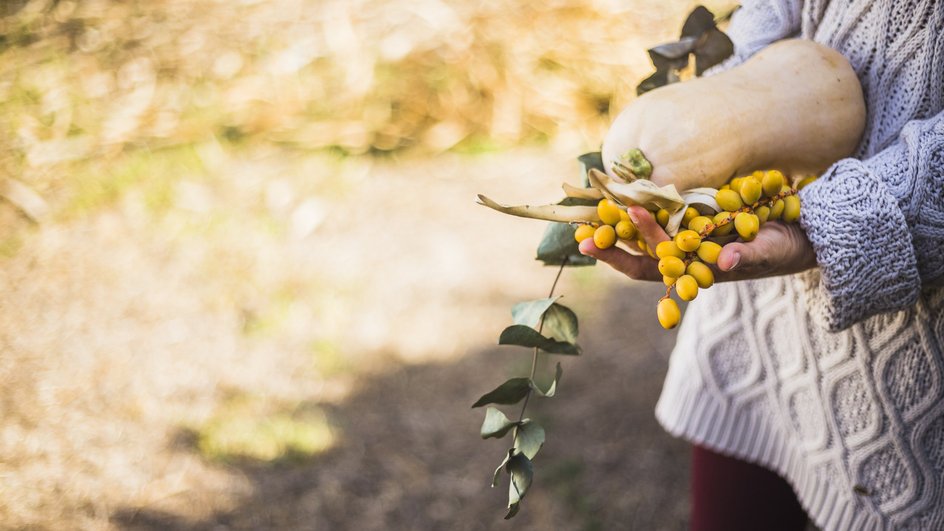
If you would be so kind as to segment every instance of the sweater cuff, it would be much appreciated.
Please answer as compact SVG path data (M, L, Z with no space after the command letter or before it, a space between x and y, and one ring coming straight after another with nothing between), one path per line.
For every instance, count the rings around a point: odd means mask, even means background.
M877 314L897 310L915 304L920 290L920 280L912 238L904 215L896 199L863 162L855 159L844 159L832 166L821 178L801 190L801 224L814 248L821 271L821 278L808 305L812 316L827 326L833 332L844 329L859 321Z

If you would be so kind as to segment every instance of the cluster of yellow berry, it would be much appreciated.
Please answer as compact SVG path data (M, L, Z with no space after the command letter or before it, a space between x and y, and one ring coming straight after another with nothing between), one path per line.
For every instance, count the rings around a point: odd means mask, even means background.
M597 206L597 213L601 221L601 224L580 224L575 231L575 238L579 242L592 237L596 246L601 249L612 247L618 239L623 240L631 240L637 233L637 229L630 219L627 212L614 202L605 198L600 200Z
M681 318L680 306L670 297L673 288L680 300L690 301L696 298L699 289L709 288L715 281L711 265L716 264L723 246L718 241L732 241L732 231L743 241L751 241L756 237L762 224L769 221L779 220L788 223L796 222L800 215L800 199L796 192L817 178L808 176L792 187L781 171L771 170L734 178L718 190L715 199L719 209L713 212L701 211L692 206L686 207L681 224L683 228L671 239L659 243L654 250L641 238L635 239L635 245L658 261L658 268L668 289L657 305L657 316L661 325L668 330L677 326ZM602 224L583 224L576 229L575 236L578 242L591 237L598 248L605 249L615 245L617 239L631 241L639 234L625 210L609 199L602 199L596 208ZM657 222L665 228L671 215L665 208L653 212Z

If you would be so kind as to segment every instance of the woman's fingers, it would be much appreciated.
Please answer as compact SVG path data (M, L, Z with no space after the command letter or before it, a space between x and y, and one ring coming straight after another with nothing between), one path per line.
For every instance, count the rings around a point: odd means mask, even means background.
M795 226L772 223L762 227L755 240L748 242L733 242L724 246L718 258L717 268L724 273L723 280L733 280L747 278L757 278L799 272L816 266L815 254L801 229Z
M580 252L606 263L618 271L631 278L638 280L661 280L662 276L658 271L655 261L648 256L635 256L616 246L605 249L599 249L594 243L592 237L582 241L579 245Z
M618 247L611 247L607 249L599 249L594 243L592 237L582 241L579 246L580 252L606 263L618 271L633 279L659 281L663 279L657 268L657 261L646 255L639 256L633 255ZM634 206L627 209L630 218L637 229L641 238L643 238L652 250L661 242L670 238L656 221L654 215L642 207Z
M636 206L632 206L627 209L630 218L643 238L653 250L661 242L669 239L669 237L658 223L652 213L642 207Z
M815 254L803 231L798 226L770 223L762 226L755 239L750 242L732 242L723 246L715 266L717 281L730 281L796 273L816 266ZM606 263L618 271L634 279L658 281L663 279L657 267L658 262L647 255L632 255L618 247L603 249L597 248L591 237L579 243L580 252ZM661 242L670 239L651 213L642 207L630 207L628 211L630 218L636 226L640 236L653 250Z

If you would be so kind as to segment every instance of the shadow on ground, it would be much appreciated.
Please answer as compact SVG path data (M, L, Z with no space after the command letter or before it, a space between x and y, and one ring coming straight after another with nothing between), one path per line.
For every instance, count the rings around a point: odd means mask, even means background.
M362 382L355 394L328 411L340 434L337 446L313 459L264 466L250 463L228 466L251 482L250 494L234 509L197 521L145 508L125 508L113 514L112 523L122 529L321 529L329 530L472 529L677 529L685 527L688 501L687 480L689 461L687 444L669 437L652 416L675 335L653 327L652 309L662 290L656 285L633 285L614 291L598 305L576 309L584 317L581 339L585 354L579 359L564 359L564 374L558 398L536 402L528 412L547 429L547 443L535 461L535 482L514 522L503 522L507 486L487 488L491 475L509 441L480 440L476 434L484 411L468 409L472 402L506 377L525 371L527 353L498 347L472 353L453 363L404 367Z

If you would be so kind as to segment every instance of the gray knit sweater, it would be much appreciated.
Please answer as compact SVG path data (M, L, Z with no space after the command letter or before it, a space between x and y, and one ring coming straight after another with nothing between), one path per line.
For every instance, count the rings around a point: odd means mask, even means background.
M812 39L837 49L850 60L862 83L868 110L867 129L855 158L839 161L819 180L802 190L802 223L816 251L819 268L799 275L718 285L700 294L687 310L655 415L668 431L727 454L765 465L783 475L793 486L812 519L823 529L944 529L944 287L944 53L944 0L856 1L747 0L734 17L729 32L736 45L736 56L724 66L738 63L775 40L795 36Z

